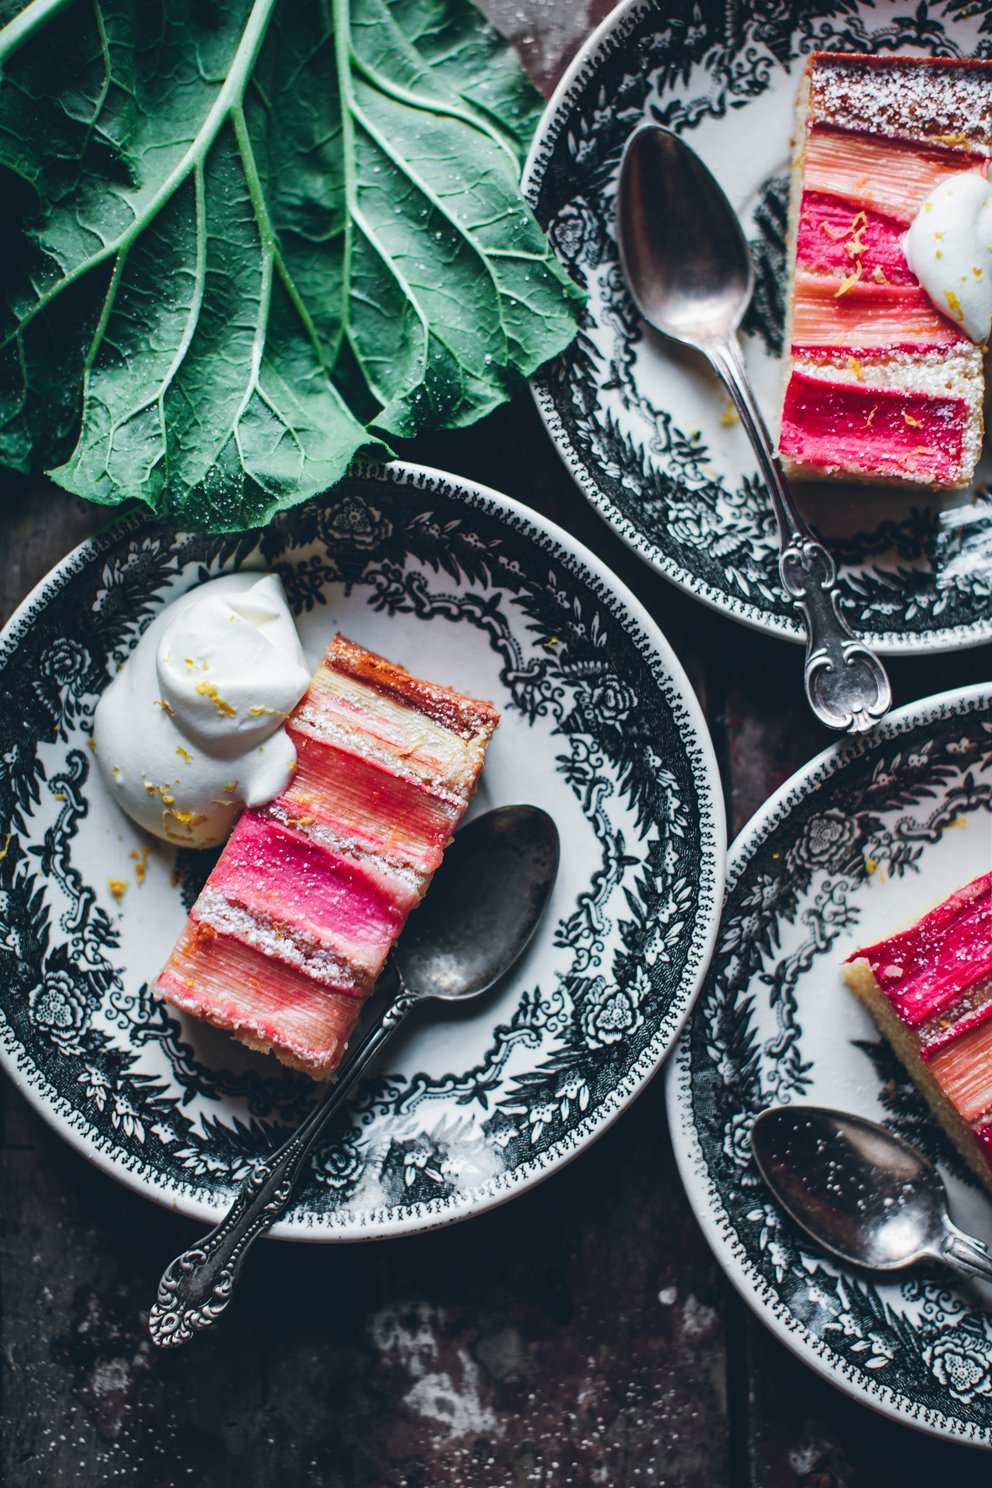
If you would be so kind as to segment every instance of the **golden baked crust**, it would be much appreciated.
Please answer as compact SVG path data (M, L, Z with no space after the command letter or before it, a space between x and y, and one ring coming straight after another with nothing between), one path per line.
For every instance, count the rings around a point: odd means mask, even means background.
M971 1127L963 1120L934 1077L921 1057L916 1037L894 1010L888 998L879 986L868 960L862 957L843 966L843 976L893 1048L942 1127L972 1171L992 1195L992 1170L984 1159Z

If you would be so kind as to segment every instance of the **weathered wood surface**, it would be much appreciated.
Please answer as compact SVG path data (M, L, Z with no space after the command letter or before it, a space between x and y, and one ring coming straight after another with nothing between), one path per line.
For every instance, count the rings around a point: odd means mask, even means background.
M992 1466L986 1454L933 1441L884 1421L822 1382L765 1332L726 1282L699 1232L674 1169L659 1080L591 1151L536 1190L481 1219L425 1237L346 1247L261 1246L222 1327L174 1357L152 1353L144 1321L163 1263L195 1237L196 1227L149 1204L95 1171L55 1136L5 1079L0 1080L0 1483L7 1485L270 1485L369 1488L891 1488L926 1482L987 1483ZM418 441L411 456L484 481L538 507L589 544L626 579L659 621L688 670L713 730L734 833L782 780L827 742L799 701L799 651L734 626L679 595L631 556L585 505L551 447L526 394L477 429ZM5 478L0 526L0 614L4 618L48 568L105 516L38 483ZM545 86L605 5L595 0L589 17L568 0L488 0ZM891 667L898 702L989 676L992 649Z

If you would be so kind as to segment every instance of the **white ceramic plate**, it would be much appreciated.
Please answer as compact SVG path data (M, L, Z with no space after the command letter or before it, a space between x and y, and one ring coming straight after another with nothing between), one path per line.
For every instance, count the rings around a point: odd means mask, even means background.
M604 1130L654 1071L679 1030L709 960L723 887L724 831L720 783L705 724L683 671L657 628L613 575L568 537L506 497L426 470L396 465L358 471L322 501L286 513L261 534L204 538L127 521L76 550L27 599L0 639L0 1058L25 1094L62 1134L107 1171L152 1198L208 1221L220 1216L250 1166L314 1101L312 1083L155 1001L148 993L213 857L154 844L112 802L88 746L95 702L161 604L203 578L237 566L271 566L282 575L310 661L315 662L336 629L425 675L495 699L503 714L473 810L524 800L549 810L562 833L562 867L549 913L527 956L496 994L457 1011L422 1014L360 1090L314 1160L309 1180L277 1233L320 1241L416 1231L465 1217L524 1190ZM111 878L129 884L119 904L109 889ZM136 869L149 848L143 883Z
M797 641L803 633L778 581L775 523L754 457L722 391L699 357L675 348L644 326L632 305L620 271L614 224L617 174L623 145L636 124L651 118L683 133L717 176L743 221L756 261L756 295L745 325L745 359L771 425L780 406L787 181L795 98L804 59L814 49L935 52L947 55L992 55L991 0L917 7L891 0L866 5L846 0L744 0L729 6L722 0L633 0L618 7L590 40L554 94L534 142L524 180L529 199L566 265L590 294L582 330L572 348L535 378L533 394L553 440L584 494L619 535L650 564L680 587L739 621ZM839 563L841 598L850 623L886 653L918 653L975 644L992 636L992 503L986 494L992 462L985 457L974 490L951 497L831 486L800 499Z
M934 1434L992 1446L992 1288L963 1282L945 1269L914 1269L881 1281L831 1262L781 1213L758 1176L748 1144L751 1122L768 1105L800 1100L884 1121L930 1154L946 1177L953 1215L962 1226L992 1243L992 1207L842 977L839 966L854 949L882 938L992 866L992 686L979 686L924 701L890 715L871 740L834 746L792 777L754 817L731 848L724 916L709 975L668 1073L668 1108L676 1154L690 1200L720 1263L762 1320L807 1363L866 1404Z

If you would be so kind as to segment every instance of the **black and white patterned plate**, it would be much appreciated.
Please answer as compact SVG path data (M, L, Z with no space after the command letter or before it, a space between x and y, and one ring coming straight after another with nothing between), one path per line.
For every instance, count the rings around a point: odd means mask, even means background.
M758 1176L748 1145L752 1118L771 1103L807 1101L880 1119L930 1153L946 1177L954 1215L965 1228L992 1242L992 1207L842 977L839 965L855 949L895 930L992 865L992 686L983 685L917 703L889 716L871 740L834 746L794 776L755 816L731 849L724 914L710 972L668 1071L668 1109L678 1162L692 1204L723 1267L764 1322L815 1369L869 1405L933 1433L992 1447L992 1288L962 1282L944 1269L915 1269L881 1282L831 1262L780 1212Z
M992 56L992 0L860 4L858 0L633 0L618 7L581 52L548 106L525 172L527 194L562 258L590 296L574 346L533 381L536 402L562 457L587 498L627 543L660 572L693 595L748 625L797 640L802 633L777 579L777 543L770 505L749 447L728 401L699 359L664 342L640 322L622 280L614 231L616 179L623 145L633 128L647 117L684 132L716 174L743 219L756 261L756 295L745 325L745 356L761 401L773 424L780 404L787 179L795 95L805 56L814 49L889 51L904 49L947 55ZM978 643L992 635L992 503L986 493L992 463L985 457L974 490L952 497L833 486L806 493L800 501L839 561L843 607L852 625L888 653L919 653Z
M94 707L109 679L163 603L205 577L240 566L269 566L282 575L309 658L315 662L336 628L423 674L495 700L503 713L473 810L509 801L531 801L552 812L563 838L562 868L547 920L510 983L472 1007L422 1019L360 1091L318 1155L297 1205L276 1232L307 1239L349 1239L430 1228L499 1203L551 1171L606 1127L654 1071L677 1033L705 970L716 930L724 876L724 826L719 779L705 723L679 664L653 623L609 572L567 536L503 496L426 470L396 465L357 471L323 501L283 514L261 535L188 536L130 521L78 548L29 596L0 639L0 1058L21 1088L58 1130L98 1164L150 1197L207 1220L220 1214L251 1165L314 1101L312 1082L173 1012L148 994L214 857L164 848L132 826L110 799L89 746ZM118 903L109 880L128 884Z

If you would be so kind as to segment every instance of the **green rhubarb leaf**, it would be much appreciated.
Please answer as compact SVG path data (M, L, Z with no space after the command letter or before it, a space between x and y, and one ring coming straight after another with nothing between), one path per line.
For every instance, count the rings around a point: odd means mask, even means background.
M22 470L46 466L65 489L108 505L137 497L156 513L217 531L251 525L334 484L355 454L423 428L470 424L506 399L513 386L572 340L579 293L558 264L520 194L518 176L541 104L509 47L466 0L39 0L18 11L0 4L0 186L7 209L0 227L4 280L0 310L0 462Z

